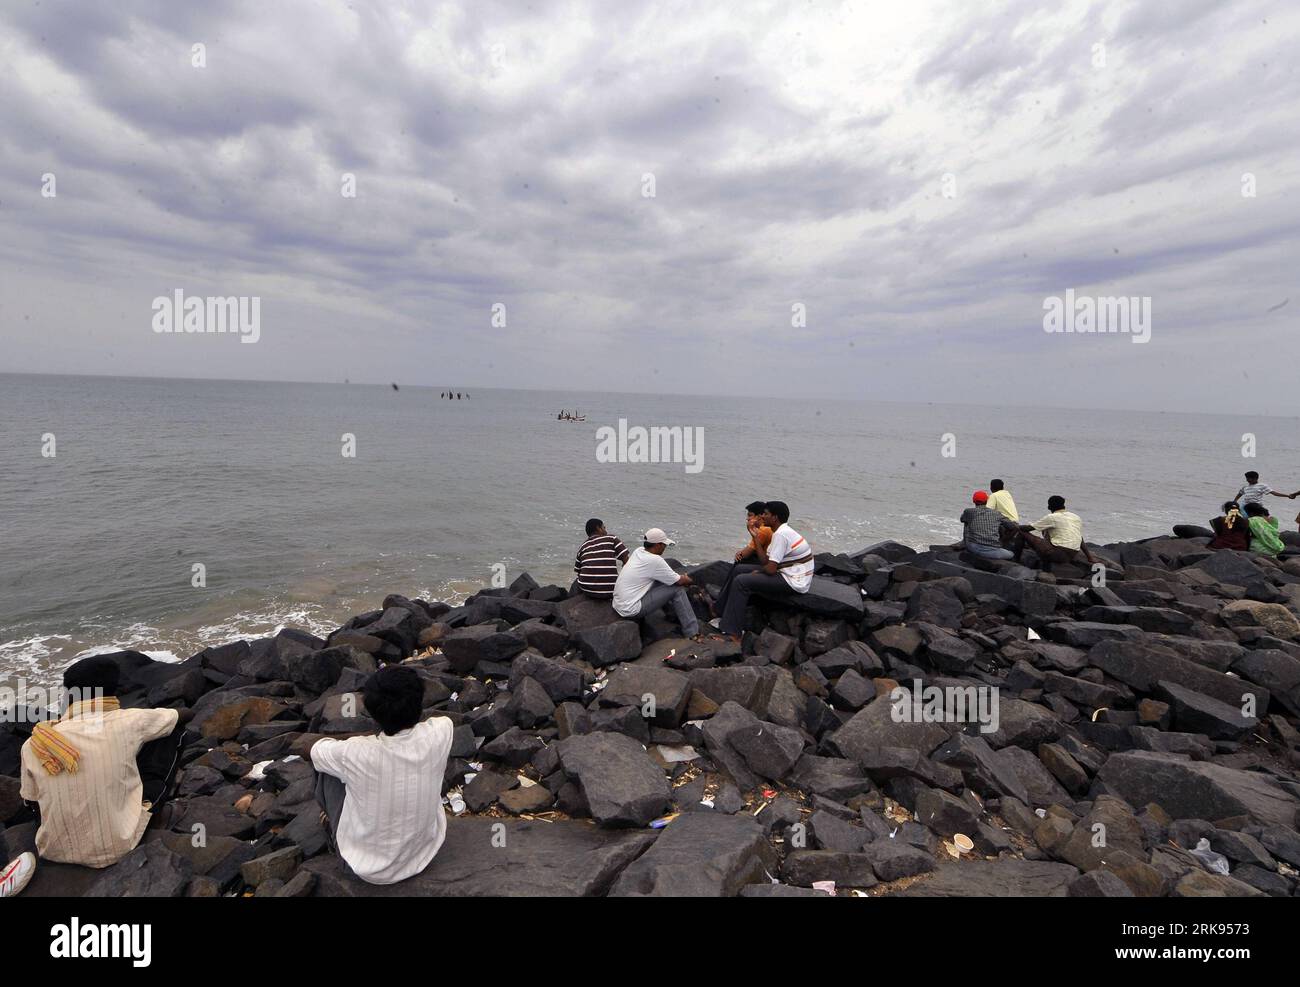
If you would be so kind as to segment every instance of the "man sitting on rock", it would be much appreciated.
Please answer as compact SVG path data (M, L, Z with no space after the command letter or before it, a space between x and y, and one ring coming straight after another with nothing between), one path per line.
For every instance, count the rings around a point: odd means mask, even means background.
M735 560L738 564L754 556L759 549L766 550L771 541L773 532L772 528L764 523L766 511L766 503L761 501L755 501L746 506L746 527L750 539L747 545L736 553Z
M1004 481L1000 479L992 479L990 483L987 507L998 512L1011 522L1019 524L1019 515L1015 503L1009 491L1005 489Z
M420 722L424 695L423 682L412 667L390 664L369 676L362 695L366 713L380 725L381 734L340 740L322 739L313 744L308 755L317 773L316 794L337 852L359 878L371 884L393 884L419 873L430 863L443 844L447 825L440 795L454 731L451 719L439 715Z
M607 600L612 598L620 564L626 565L629 558L629 550L621 540L609 534L600 518L591 518L586 524L587 540L579 547L575 560L576 588L586 595L596 599Z
M41 858L102 869L115 863L136 847L151 819L151 804L143 801L143 785L136 759L142 745L175 732L183 717L175 709L122 709L116 696L120 674L119 664L104 655L79 660L65 671L66 708L59 720L39 722L21 751L21 797L39 805L41 823L35 840Z
M767 598L780 599L808 592L811 585L814 567L812 550L805 539L787 523L791 512L785 502L771 501L764 505L763 522L774 531L769 546L755 549L756 563L737 563L732 569L721 591L717 604L722 615L718 624L722 638L739 643L743 635L745 612L750 594L756 593Z
M988 507L990 499L989 494L982 490L976 490L972 496L973 506L964 510L960 517L964 530L964 548L966 552L986 559L1008 560L1013 557L1013 552L1001 546L1007 538L1006 531L1012 541L1017 527L999 512Z
M1052 495L1048 500L1048 514L1031 525L1020 525L1020 532L1015 540L1013 557L1018 563L1026 546L1032 549L1039 558L1043 568L1049 571L1053 563L1074 563L1083 558L1090 566L1098 562L1084 543L1082 520L1078 515L1065 509L1066 503L1062 496ZM1044 532L1043 536L1032 534L1036 530Z
M699 637L699 623L685 589L693 584L690 576L677 574L662 557L664 550L675 543L661 528L652 528L644 533L642 547L634 550L618 576L613 596L613 609L622 617L639 618L669 606L673 608L684 635L692 638Z

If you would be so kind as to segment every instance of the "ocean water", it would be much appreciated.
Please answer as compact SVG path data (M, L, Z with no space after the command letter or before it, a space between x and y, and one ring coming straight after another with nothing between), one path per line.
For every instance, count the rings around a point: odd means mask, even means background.
M495 571L567 584L586 518L596 515L631 545L646 527L663 526L679 543L670 553L688 563L730 557L743 541L744 504L755 499L783 499L816 551L848 551L891 536L917 547L955 540L970 491L1001 475L1029 521L1044 513L1047 496L1059 492L1084 519L1089 540L1105 542L1164 533L1175 522L1205 523L1253 467L1280 489L1300 489L1300 436L1295 419L873 402L471 389L469 399L443 400L435 388L0 374L0 682L46 682L79 654L125 647L180 659L208 645L294 625L323 632L394 593L453 601L490 582ZM597 461L597 429L624 418L630 426L679 426L702 431L702 465ZM586 414L586 423L557 422L561 407ZM1254 433L1258 457L1242 458L1243 434ZM342 456L344 434L356 436L355 458ZM193 586L193 565L206 567L206 587ZM55 457L42 456L45 435L54 435ZM1290 525L1289 502L1278 501L1274 510Z

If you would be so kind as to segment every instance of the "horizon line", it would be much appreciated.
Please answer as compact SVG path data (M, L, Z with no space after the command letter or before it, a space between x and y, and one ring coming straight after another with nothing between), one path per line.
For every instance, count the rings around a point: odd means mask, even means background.
M1010 407L1029 410L1044 409L1067 411L1166 414L1193 416L1220 416L1250 418L1300 419L1300 415L1172 409L1154 409L1112 406L1103 408L1072 405L1040 404L1006 401L992 403L841 397L822 395L803 395L795 399L807 401L824 400L858 404L871 403L908 406L929 405L944 407L970 407L987 408ZM373 387L389 388L393 386L433 390L437 385L418 383L404 384L392 381L364 381L275 378L242 378L139 374L2 370L0 376L89 378L202 382ZM463 393L471 388L482 391L518 391L538 393L633 394L642 396L708 398L739 400L761 396L752 394L723 392L689 392L649 391L626 388L617 391L544 387L505 387L481 384L469 384L458 387Z

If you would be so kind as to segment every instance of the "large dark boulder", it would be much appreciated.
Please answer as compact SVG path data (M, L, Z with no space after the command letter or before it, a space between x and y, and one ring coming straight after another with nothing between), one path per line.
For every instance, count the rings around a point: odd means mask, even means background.
M733 816L707 812L691 812L678 817L665 829L651 848L625 870L612 887L610 896L732 897L746 885L765 880L768 872L775 867L775 856L761 826L748 816Z
M316 896L395 897L568 897L604 895L616 877L656 841L651 831L609 832L578 820L541 821L471 817L448 819L446 842L427 868L419 874L393 885L374 885L356 878L336 854L324 854L306 862L302 869L317 875Z
M822 616L859 620L863 613L862 593L856 585L846 585L825 577L814 575L808 591L781 598L781 604Z
M566 774L580 785L593 818L602 826L645 826L665 811L672 800L664 773L638 742L622 734L599 732L567 738L559 743L560 762Z
M442 639L442 653L448 660L453 671L462 674L472 671L479 662L507 662L525 649L526 641L514 633L499 631L493 624L467 626L453 631Z
M641 649L641 638L639 628L634 621L621 620L617 622L593 627L576 632L575 639L585 659L597 667L615 664L621 661L629 661L639 656Z
M955 862L942 865L932 877L919 881L897 894L901 897L1063 897L1080 872L1071 865L1041 861L1000 859L991 861L981 860Z
M160 841L149 841L139 846L115 864L101 872L100 876L85 892L85 897L182 897L193 873L192 863L172 851Z
M1153 752L1135 751L1112 754L1098 774L1093 791L1113 794L1133 805L1159 804L1173 819L1198 819L1215 821L1248 814L1261 823L1295 828L1300 799L1273 783L1268 776L1208 762L1186 760L1175 755Z

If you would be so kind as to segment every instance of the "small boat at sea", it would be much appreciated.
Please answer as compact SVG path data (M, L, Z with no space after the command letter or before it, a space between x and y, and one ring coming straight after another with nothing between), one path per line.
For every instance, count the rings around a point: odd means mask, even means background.
M586 422L586 415L575 415L563 410L557 415L557 420L573 422Z

